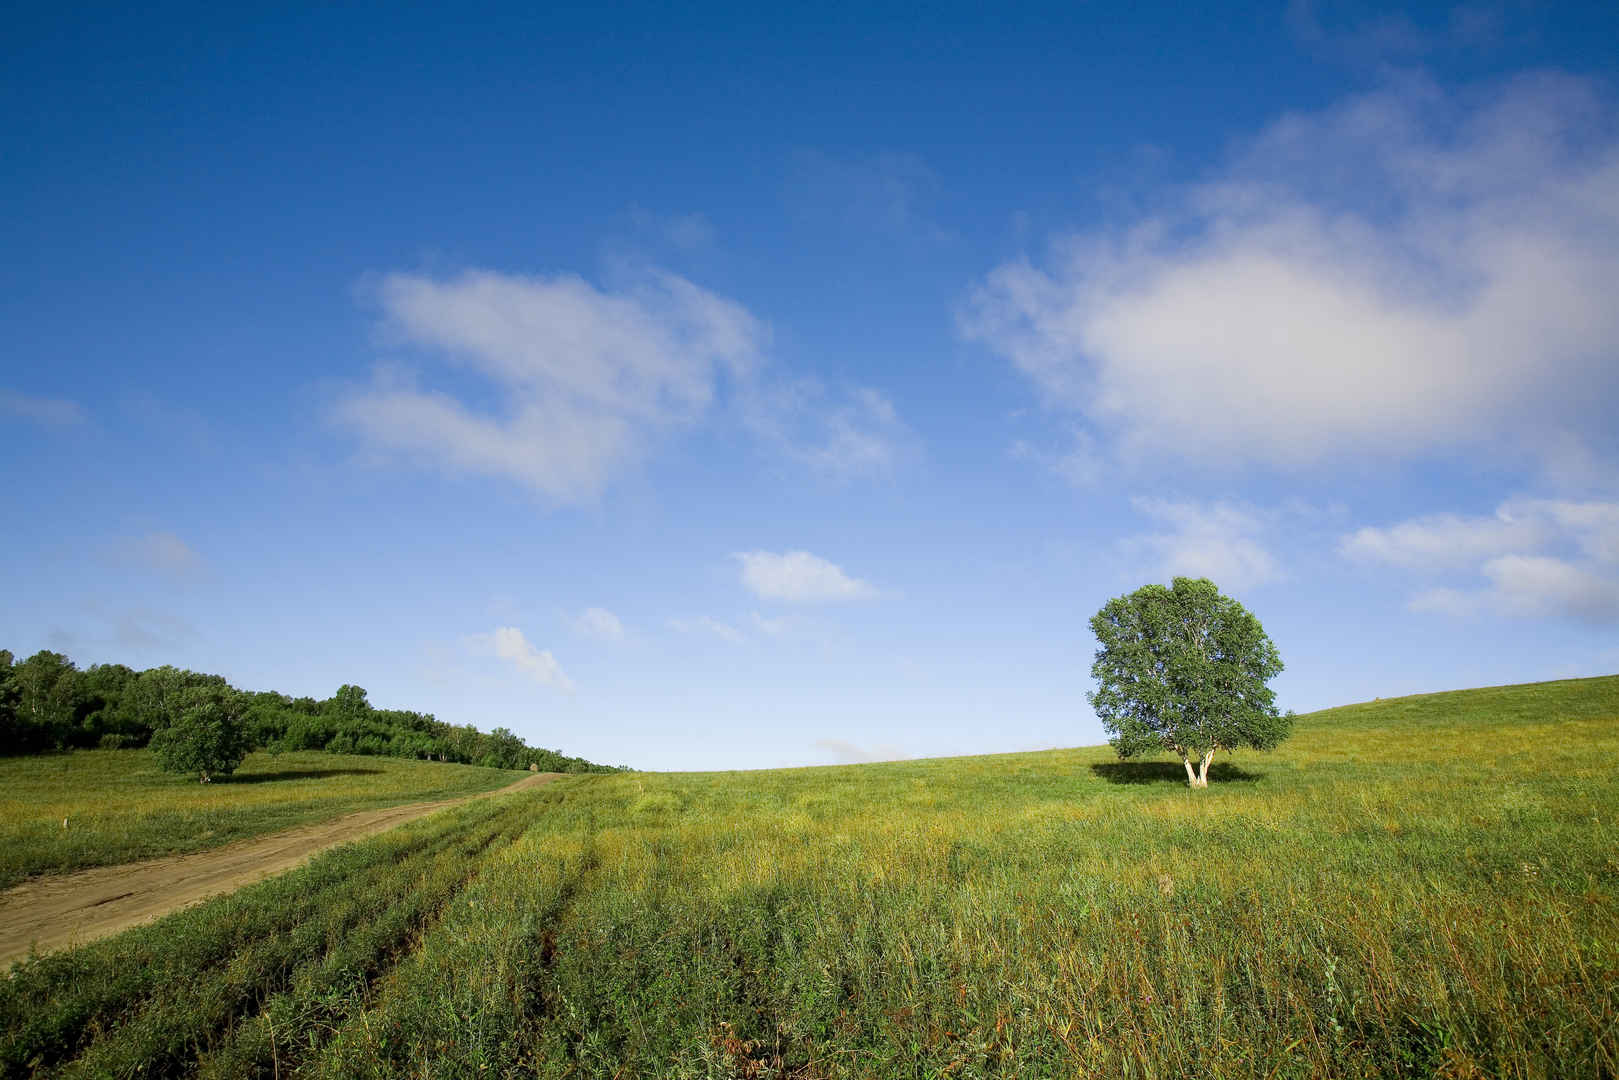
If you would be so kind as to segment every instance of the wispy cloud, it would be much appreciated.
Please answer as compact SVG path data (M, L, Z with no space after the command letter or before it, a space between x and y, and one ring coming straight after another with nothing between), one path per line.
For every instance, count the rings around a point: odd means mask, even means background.
M1077 488L1094 488L1106 473L1106 463L1096 444L1095 439L1082 430L1075 429L1070 446L1054 450L1036 445L1026 440L1016 440L1008 451L1014 460L1029 461L1053 473Z
M479 406L475 395L425 387L395 370L380 369L372 385L349 393L335 404L334 417L381 450L402 452L457 469L507 477L558 501L592 497L658 433L696 420L710 404L720 372L745 373L757 361L767 330L740 305L668 272L651 269L622 291L604 291L572 274L530 277L475 270L445 279L398 273L381 277L374 290L387 329L400 340L472 371L497 393L498 406Z
M732 625L711 616L704 615L687 618L671 618L666 621L669 627L679 633L690 635L694 634L711 635L731 644L742 644L745 640L744 635Z
M1055 408L1081 413L1125 455L1300 467L1319 462L1501 444L1502 431L1521 433L1513 451L1548 447L1572 430L1601 435L1619 406L1619 367L1611 363L1619 322L1609 283L1619 279L1619 114L1597 84L1541 75L1456 99L1421 81L1408 81L1320 113L1288 115L1246 146L1221 172L1152 213L1107 229L1058 239L1049 262L1012 261L991 273L962 312L961 330L1007 357Z
M115 564L149 571L174 579L186 579L205 570L206 563L200 554L172 531L155 531L143 535L119 538L111 543L112 560Z
M791 603L817 603L864 598L873 595L875 591L868 583L850 576L838 565L805 551L792 551L781 553L754 551L735 555L741 565L741 578L744 585L760 598Z
M1420 23L1405 11L1365 15L1354 6L1337 5L1338 11L1326 12L1317 0L1290 0L1285 15L1286 25L1297 41L1319 56L1361 67L1408 62L1434 53L1486 49L1502 41L1511 32L1504 3L1466 3L1439 9L1440 17Z
M936 243L948 240L951 235L933 218L932 209L942 188L938 177L922 158L912 153L884 152L843 158L816 150L800 150L789 161L786 197L792 209L802 216L836 230L869 237L898 238Z
M88 414L78 402L68 399L29 395L17 391L0 388L0 413L49 427L71 427L86 422Z
M467 640L473 651L483 655L491 656L507 663L540 684L571 692L575 686L550 651L536 648L517 627L497 627L492 633L471 635Z
M756 611L750 614L750 622L758 631L768 636L774 637L783 635L792 631L796 624L796 620L791 616L784 615L775 617L767 617Z
M606 609L598 607L589 607L582 612L573 621L575 627L580 633L605 641L621 641L627 636L622 622L617 615Z
M835 738L822 738L813 743L816 749L830 755L834 764L856 764L907 759L910 755L897 746L877 745L867 748L847 740Z
M779 447L786 455L825 476L840 480L882 475L917 453L918 443L913 431L902 421L891 401L877 389L857 386L835 393L813 378L752 385L741 399L743 421L750 430Z
M1563 617L1601 624L1619 623L1619 577L1600 575L1592 570L1557 557L1530 555L1507 555L1488 560L1480 568L1481 575L1489 582L1487 588L1470 590L1443 587L1421 591L1409 602L1412 610L1465 616L1487 612L1522 617Z
M1366 526L1343 538L1339 546L1340 553L1358 561L1383 563L1410 569L1440 570L1476 567L1483 559L1511 551L1535 550L1553 536L1553 524L1543 515L1515 513L1505 505L1492 517L1469 517L1453 514L1436 514L1410 520L1383 528Z
M659 239L679 249L690 251L712 246L715 240L716 231L712 223L701 213L661 215L639 206L631 206L630 219L637 229L653 234Z
M170 649L198 637L198 632L190 622L176 615L144 609L121 612L112 618L112 641L120 647L145 652Z
M1428 515L1385 527L1364 527L1343 538L1338 551L1348 559L1430 573L1457 573L1482 578L1486 585L1440 585L1417 592L1409 602L1413 610L1462 615L1489 613L1528 617L1565 617L1596 623L1619 622L1619 501L1520 499L1503 503L1493 515L1471 517L1453 514Z
M1285 576L1283 568L1264 541L1274 516L1250 507L1221 502L1208 503L1180 502L1154 497L1133 497L1130 504L1142 515L1170 526L1169 531L1140 534L1121 541L1126 552L1146 554L1156 574L1165 578L1176 576L1207 577L1223 589L1241 590L1280 580Z

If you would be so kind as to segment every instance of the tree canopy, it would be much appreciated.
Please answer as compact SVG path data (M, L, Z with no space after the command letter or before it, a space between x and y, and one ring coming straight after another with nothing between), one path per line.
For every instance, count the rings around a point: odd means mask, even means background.
M1167 750L1183 760L1191 787L1207 787L1208 767L1216 752L1244 747L1267 751L1280 743L1292 730L1292 713L1278 714L1268 682L1284 669L1277 650L1255 616L1208 580L1176 577L1169 587L1153 584L1108 602L1090 621L1099 644L1091 671L1098 688L1087 697L1111 736L1111 743L1123 759Z
M242 695L227 686L203 685L189 688L180 694L178 715L151 736L150 746L161 767L170 772L197 773L202 783L209 783L215 775L229 775L240 765L250 748L250 742L242 722Z
M0 648L0 755L32 754L83 748L136 748L157 743L157 734L176 723L201 696L236 702L231 709L250 747L274 752L304 750L409 757L521 770L532 764L545 771L572 772L613 771L608 767L527 743L504 727L486 733L471 725L452 725L420 711L374 708L362 687L346 683L325 701L270 691L238 692L223 677L165 665L139 672L121 664L96 664L82 670L62 654L43 650L22 661Z

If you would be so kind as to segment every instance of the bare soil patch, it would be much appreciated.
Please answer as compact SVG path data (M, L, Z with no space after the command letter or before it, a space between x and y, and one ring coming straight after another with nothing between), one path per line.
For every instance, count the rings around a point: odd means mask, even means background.
M367 837L434 812L480 798L523 790L550 782L562 774L541 772L491 792L460 798L356 812L324 823L300 827L209 851L37 878L0 893L0 971L26 956L32 946L42 953L86 943L153 920L180 908L253 883L293 867L326 848Z

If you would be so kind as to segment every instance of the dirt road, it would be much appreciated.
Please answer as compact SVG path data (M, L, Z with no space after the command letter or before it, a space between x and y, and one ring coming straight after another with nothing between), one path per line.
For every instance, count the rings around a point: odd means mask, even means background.
M562 774L542 773L524 778L504 788L474 796L356 812L328 822L298 828L204 852L37 878L0 893L0 973L27 955L32 944L42 953L91 941L158 918L180 908L277 874L332 846L366 837L437 811L475 799L522 790L549 782Z

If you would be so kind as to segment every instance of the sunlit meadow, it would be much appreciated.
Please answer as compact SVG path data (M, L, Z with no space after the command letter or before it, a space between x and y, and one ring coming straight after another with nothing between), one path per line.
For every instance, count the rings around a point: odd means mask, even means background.
M194 776L165 773L147 749L82 750L54 755L0 758L0 888L28 876L202 850L297 825L329 819L350 811L455 797L495 789L518 778L512 771L383 757L304 752L278 754L252 752L233 776L204 786Z
M1207 791L1188 791L1179 762L1119 763L1107 748L770 772L572 776L333 853L303 871L107 943L18 967L2 998L9 1075L200 1067L205 1075L793 1077L1178 1076L1611 1076L1619 1071L1619 857L1614 847L1619 790L1619 677L1372 702L1308 715L1280 751L1221 762ZM154 986L127 974L145 957L168 973ZM276 907L289 893L335 898L290 912ZM158 960L182 937L189 961Z

